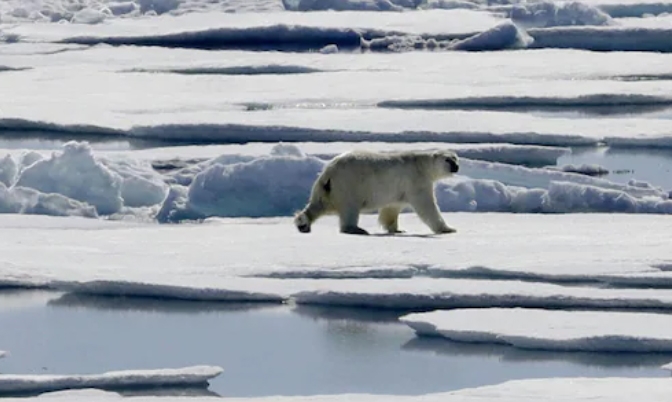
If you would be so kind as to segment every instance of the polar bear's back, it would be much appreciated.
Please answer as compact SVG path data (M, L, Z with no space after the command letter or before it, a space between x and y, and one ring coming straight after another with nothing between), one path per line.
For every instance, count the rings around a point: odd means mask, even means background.
M432 157L430 153L416 152L402 152L376 153L361 151L352 151L340 155L333 159L327 166L323 174L324 179L330 181L332 200L337 204L349 199L361 201L363 207L375 208L379 206L395 202L404 202L406 197L416 186L432 182L426 177L431 168L427 165L432 163Z

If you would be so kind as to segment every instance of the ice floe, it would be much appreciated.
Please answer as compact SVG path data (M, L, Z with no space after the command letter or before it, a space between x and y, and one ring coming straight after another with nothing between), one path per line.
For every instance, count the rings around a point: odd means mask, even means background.
M428 277L441 278L523 279L527 281L609 283L614 281L623 286L669 287L669 282L658 279L669 271L669 246L665 235L670 229L670 221L647 215L623 215L616 219L610 214L586 214L564 215L466 214L446 214L446 221L459 229L454 236L434 237L413 214L403 214L400 219L405 235L364 237L339 235L335 218L327 218L314 225L314 233L308 236L298 233L288 218L254 219L215 219L202 224L161 225L22 215L0 215L3 262L0 280L13 281L14 285L60 285L99 282L117 292L133 291L133 287L158 298L162 291L196 297L206 297L211 294L224 299L231 294L276 295L283 297L310 289L305 286L323 286L318 283L273 281L273 278L375 279ZM668 295L668 291L634 293L625 299L652 299L651 306ZM364 215L361 224L376 233L376 216ZM604 289L611 299L619 299L619 291ZM623 235L623 226L636 236ZM421 295L424 289L410 282ZM548 288L553 292L562 295L562 289ZM300 252L309 246L311 253ZM263 253L251 252L262 247ZM588 289L570 290L584 293Z
M645 402L663 401L667 399L672 391L672 386L668 378L638 378L620 377L598 378L570 377L528 379L507 381L500 384L470 388L447 392L418 395L383 395L361 394L294 396L284 396L280 399L289 402L332 402L346 397L351 402L380 402L385 401L406 402L515 402L526 399L542 400L546 402L582 401L601 402L626 402L634 400ZM97 402L110 401L119 401L119 395L108 392L93 390L80 390L78 391L60 391L57 395L43 394L39 398L49 398L66 399L73 402L86 401ZM204 402L211 401L213 397L149 397L137 396L132 399L139 402L162 401L181 401ZM258 398L251 397L247 398L226 398L236 402L257 402L268 401L275 398L264 397ZM19 402L20 398L6 400L13 402Z
M209 380L219 375L224 369L214 366L194 366L175 369L139 370L117 371L100 374L72 375L28 375L0 374L0 394L38 393L70 389L85 388L118 389L133 387L200 386L206 385Z
M456 341L507 344L518 348L569 351L648 352L672 352L672 340L669 335L672 328L672 319L667 314L615 312L577 311L555 311L532 309L495 309L461 309L410 314L399 318L421 335L440 336Z

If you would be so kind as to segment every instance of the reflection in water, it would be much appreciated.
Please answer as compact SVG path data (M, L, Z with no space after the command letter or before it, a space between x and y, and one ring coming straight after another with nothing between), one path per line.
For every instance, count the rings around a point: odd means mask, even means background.
M613 376L668 376L659 366L672 360L669 355L639 355L560 353L523 351L504 346L460 344L440 339L417 338L410 328L398 322L399 312L317 306L301 306L175 301L130 298L51 294L52 299L41 304L29 303L20 309L0 310L0 349L11 351L11 357L0 362L3 373L38 374L100 373L104 371L212 365L224 367L224 373L210 381L209 391L230 397L362 393L413 395L499 383L511 379L578 376L596 377ZM124 390L125 394L151 394L194 391L180 389L160 390Z
M402 346L404 350L430 352L442 355L475 356L484 356L495 357L503 361L515 363L558 361L565 361L596 368L622 368L627 367L632 368L659 367L672 361L672 353L634 353L578 352L560 352L537 350L527 350L515 348L505 345L454 342L440 337L427 337L423 336L414 338Z
M163 313L167 314L186 313L194 314L216 312L243 312L255 309L270 308L278 308L278 303L252 302L230 302L226 303L207 301L185 301L173 299L168 299L144 297L110 296L106 296L72 293L66 293L60 297L49 300L47 306L54 307L85 308L98 310L148 312Z
M167 386L119 386L101 387L100 391L127 397L139 397L143 396L170 397L219 397L221 396L217 393L207 389L207 383L200 387L193 386L191 387ZM45 392L38 390L22 392L0 392L0 398L12 397L13 398L30 398L42 395L51 396L61 392L70 391L76 391L79 389L61 389L54 391L47 391ZM80 390L88 390L88 388L83 388Z

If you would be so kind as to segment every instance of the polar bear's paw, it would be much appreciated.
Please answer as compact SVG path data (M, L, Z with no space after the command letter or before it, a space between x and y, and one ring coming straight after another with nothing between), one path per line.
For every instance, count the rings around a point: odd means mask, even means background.
M369 235L369 233L365 230L357 226L346 226L341 229L341 232L346 234L361 235Z
M457 231L457 229L447 226L443 227L436 231L437 234L447 234L456 233Z

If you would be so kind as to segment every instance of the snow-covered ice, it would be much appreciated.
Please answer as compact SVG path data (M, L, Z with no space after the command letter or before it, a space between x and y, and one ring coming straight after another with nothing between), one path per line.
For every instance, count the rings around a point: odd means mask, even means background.
M517 308L511 309L491 308L493 309L461 309L416 313L404 316L399 319L415 330L419 335L440 336L456 341L504 344L519 348L564 351L637 352L672 352L672 340L670 333L672 326L672 317L666 314L621 312L585 311L555 311Z
M285 54L245 52L230 52L225 59L204 51L97 46L90 49L46 54L4 56L3 65L32 69L0 73L0 87L11 89L13 97L0 100L0 126L6 131L66 138L85 135L112 138L125 137L200 142L295 141L390 141L506 142L522 144L561 145L594 145L598 143L672 146L666 119L626 115L633 108L670 107L669 80L622 80L617 77L664 76L672 55L616 53L596 56L590 52L551 50L478 54L417 52L407 56L388 54ZM511 113L522 108L576 112L605 108L626 116L589 118ZM309 74L264 74L240 76L225 73L252 71L320 70ZM163 71L218 72L223 74L187 74L128 72L130 71ZM389 110L378 105L414 107ZM430 110L438 106L452 110Z
M272 401L297 402L333 402L345 399L355 402L380 402L384 401L401 402L518 402L525 399L548 402L565 402L569 400L580 402L629 402L635 400L645 402L658 402L667 400L672 392L672 385L668 378L636 378L620 377L598 378L577 378L569 376L565 378L531 379L509 381L499 384L459 390L449 392L418 395L384 395L362 394L294 396L279 396L256 398L226 398L234 402L268 402ZM98 402L119 400L119 396L111 393L92 392L88 391L61 391L57 398L76 402L85 401ZM212 397L145 397L139 396L132 399L138 402L205 402L212 401ZM10 402L20 402L26 400L18 398L6 398ZM48 393L40 397L40 399L49 397Z
M437 149L446 148L458 152L460 157L485 161L528 166L546 166L556 164L559 157L571 154L571 149L566 147L509 144L505 143L454 143L428 142L416 143L394 142L349 142L336 141L332 142L261 143L175 146L133 150L97 150L95 154L108 159L122 158L151 161L155 165L175 163L173 168L202 162L225 155L238 156L240 161L250 161L258 157L281 153L288 148L298 148L297 156L303 154L325 159L330 159L341 153L357 149L377 152L382 151L403 151L421 149ZM5 150L0 149L0 154L6 152L16 158L17 151Z
M426 304L428 293L444 297L443 303L451 303L451 292L474 303L515 299L516 294L526 294L541 305L544 298L569 305L574 301L585 306L621 306L628 303L642 307L666 307L672 294L669 290L634 289L629 291L552 286L536 287L534 283L507 282L487 284L481 289L476 282L457 282L432 280L443 277L523 278L528 280L605 283L616 280L628 285L627 274L649 275L649 280L634 279L634 285L660 286L656 275L665 274L670 262L666 233L670 231L670 222L652 216L595 214L562 215L448 214L445 219L459 230L454 236L433 237L417 218L410 214L401 216L401 226L409 233L401 236L346 236L338 233L335 220L327 218L314 226L314 233L308 236L298 233L288 218L258 219L219 219L201 224L163 225L35 216L1 215L0 279L31 285L43 285L94 293L160 296L189 299L254 300L276 301L303 292L335 292L332 301L378 299L380 304L390 297L410 308L410 303L384 289L390 278L407 278L398 282L399 288ZM365 215L362 220L364 227L375 229L375 216ZM344 277L375 280L347 286ZM624 226L637 236L622 236ZM258 252L259 244L271 245ZM299 252L310 246L311 253ZM299 278L325 278L304 281Z
M391 33L449 35L470 34L491 28L502 19L494 15L467 10L427 10L408 13L373 13L353 11L338 12L328 11L319 11L307 13L281 13L272 12L232 13L210 12L191 13L178 16L167 14L151 18L112 19L106 24L44 24L30 27L27 23L12 26L4 32L29 39L53 41L63 40L88 43L105 42L127 42L133 44L147 44L157 40L156 44L170 45L185 44L200 47L211 45L222 46L231 43L243 44L253 38L257 38L256 46L267 44L315 44L319 41L328 44L345 40L344 44L359 46L359 39L364 35ZM284 37L272 36L280 32L285 33ZM310 34L320 37L310 39Z
M119 389L131 387L192 386L205 386L209 380L221 374L222 368L214 366L194 366L175 369L133 370L108 372L100 374L72 375L26 375L0 374L0 394L37 393L70 389L86 388Z

